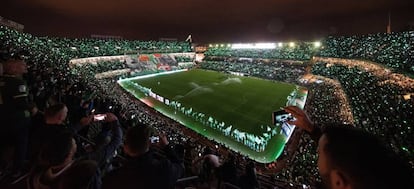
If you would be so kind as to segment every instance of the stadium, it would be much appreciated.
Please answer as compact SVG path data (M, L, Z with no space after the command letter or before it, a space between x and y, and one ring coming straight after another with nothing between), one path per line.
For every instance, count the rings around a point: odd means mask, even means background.
M187 73L176 73L170 76L154 76L147 79L136 78L134 79L120 80L119 84L124 88L149 106L177 121L208 138L232 147L236 151L250 151L243 153L258 161L267 163L275 160L280 154L283 148L284 144L290 136L292 131L287 131L284 134L284 139L272 139L277 133L281 133L282 128L273 128L271 118L272 112L279 108L289 105L304 105L295 102L297 99L302 100L306 98L306 93L300 96L295 88L289 85L270 82L267 84L261 80L228 76L212 72L207 72L200 70L185 71ZM244 145L232 144L232 141L226 140L226 136ZM270 155L253 155L253 152L265 153ZM181 95L177 92L184 91L188 91ZM174 108L169 110L164 104ZM186 115L189 119L181 118ZM202 87L196 83L203 83ZM267 149L267 145L274 146ZM237 96L242 96L238 100ZM259 128L261 132L256 132ZM273 149L275 151L266 152ZM168 81L174 81L169 84ZM254 91L250 90L254 87ZM177 115L177 113L185 115ZM250 149L245 149L245 146ZM183 85L176 85L179 83ZM273 91L277 93L270 93Z
M253 163L259 188L317 188L322 179L318 172L318 156L316 152L319 144L303 129L289 123L293 118L288 114L279 114L285 106L296 106L305 111L314 124L321 128L333 123L353 125L383 139L393 152L414 170L414 78L414 31L407 31L346 36L328 36L319 41L275 41L263 43L214 43L195 46L190 40L141 40L81 38L39 37L4 24L0 25L0 48L4 61L11 57L23 57L28 67L28 72L25 76L29 93L28 98L41 111L55 103L64 103L69 111L66 123L79 123L84 113L88 116L96 114L114 113L124 134L129 129L144 124L153 127L153 135L166 134L168 141L175 145L174 150L182 153L184 172L174 184L174 188L241 188L245 186L224 182L219 179L202 180L203 164L196 160L204 158L206 149L212 150L222 164L233 154L237 162L237 174L241 175ZM102 122L96 121L76 133L78 148L99 143L98 136L107 129ZM106 162L103 172L108 173L107 167L121 167L128 157L119 143L111 160ZM19 186L31 172L11 178L1 169L1 186ZM150 146L162 157L168 157L157 144ZM83 150L76 157L82 157Z

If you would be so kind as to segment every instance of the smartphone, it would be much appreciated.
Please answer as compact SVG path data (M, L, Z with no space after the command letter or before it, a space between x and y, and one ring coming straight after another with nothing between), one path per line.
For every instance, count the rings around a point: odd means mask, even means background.
M294 121L297 119L294 117L289 113L284 110L278 110L280 111L273 112L272 115L272 119L273 125L277 125L276 126L281 128L281 133L279 134L282 134L287 137L287 141L289 139L295 127L296 126L289 123L287 122L290 121Z
M159 137L157 136L151 136L150 139L151 143L158 143L159 141Z
M276 111L272 113L272 121L273 125L284 123L287 123L287 121L294 121L297 119L294 117L289 113L284 110L278 110L280 111Z
M101 121L105 119L106 118L106 114L97 114L95 115L94 116L94 121Z

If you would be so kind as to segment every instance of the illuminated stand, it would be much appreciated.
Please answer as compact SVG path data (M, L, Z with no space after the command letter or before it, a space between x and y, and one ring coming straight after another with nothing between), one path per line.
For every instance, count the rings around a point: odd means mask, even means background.
M132 86L136 89L143 93L147 96L149 96L157 100L174 109L175 113L179 112L192 119L202 124L220 132L227 137L232 138L232 139L257 152L261 152L265 150L269 142L272 137L278 134L282 134L286 137L286 141L289 139L295 127L296 126L290 125L282 125L281 128L277 126L269 125L261 125L260 128L266 130L260 136L244 132L237 129L231 130L233 129L233 125L226 124L225 122L218 120L213 117L200 112L195 111L192 107L186 107L177 101L172 101L158 94L154 93L151 89L142 86L134 82L131 82L131 80L142 78L153 77L149 75L145 75L147 76L143 76L127 79L126 85ZM306 101L307 91L297 87L287 98L286 106L293 105L303 108L304 104ZM171 72L165 72L162 74L168 74ZM175 73L181 71L173 71ZM301 94L305 91L306 94ZM281 129L279 132L276 130Z

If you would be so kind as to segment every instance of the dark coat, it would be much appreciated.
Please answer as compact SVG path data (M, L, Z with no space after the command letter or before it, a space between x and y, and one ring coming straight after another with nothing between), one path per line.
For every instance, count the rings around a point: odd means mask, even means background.
M164 150L165 150L168 158L161 158L157 157L151 150L144 154L138 157L132 158L124 165L120 168L109 173L103 180L103 185L102 189L135 189L139 188L148 189L164 189L173 188L176 181L183 174L184 168L182 161L178 159L173 150L167 145Z

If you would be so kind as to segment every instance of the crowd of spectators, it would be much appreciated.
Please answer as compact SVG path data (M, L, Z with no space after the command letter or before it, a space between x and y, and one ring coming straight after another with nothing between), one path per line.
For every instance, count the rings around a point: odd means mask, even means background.
M348 100L346 94L343 90L341 85L338 81L324 77L312 75L308 75L309 79L304 84L308 90L308 98L307 105L306 109L311 119L313 119L315 124L320 125L327 123L342 123L353 124L354 120Z
M300 61L274 60L275 61L263 60L242 61L235 59L236 60L214 61L205 61L201 63L200 68L205 69L223 72L236 72L246 76L250 76L262 78L272 80L288 82L293 83L297 83L299 78L305 74L306 72L307 63Z
M175 60L180 63L181 62L185 62L183 63L188 62L194 62L194 57L184 56L174 56Z
M204 61L200 66L201 68L225 72L237 72L262 78L273 80L295 83L306 86L309 90L307 104L305 108L316 124L321 125L328 123L353 123L353 118L347 98L341 87L340 83L332 79L316 76L305 76L307 68L310 64L299 61L287 61L280 60L276 61L266 60L238 61L231 61ZM287 166L275 175L275 179L282 180L291 183L302 183L313 184L320 180L316 173L318 172L314 165L317 157L314 153L316 146L314 142L308 137L301 138L296 151L291 152L285 149L284 155L293 159L288 159ZM272 169L273 162L266 167Z
M385 33L380 33L363 35L332 37L328 37L321 42L321 46L316 46L315 43L285 43L273 49L232 49L231 46L223 45L212 46L205 52L206 58L223 57L240 57L289 60L310 60L313 56L356 59L367 60L382 64L390 68L406 73L414 73L414 53L414 31L407 31L405 32L397 32L389 34Z
M381 33L365 35L352 36L348 37L344 36L338 37L329 37L322 42L324 48L316 54L317 56L328 57L369 60L374 62L383 64L391 68L404 72L414 73L414 31L409 31L405 32L401 32L388 34L386 33Z
M306 76L306 83L302 84L308 88L308 99L305 108L306 112L309 112L309 117L313 120L315 124L323 127L324 124L335 123L344 123L353 124L353 119L351 110L344 92L338 82L328 78L317 76ZM292 151L287 151L292 158L288 159L287 164L284 168L275 175L275 179L286 181L290 183L304 183L314 185L318 182L320 182L320 178L317 173L318 169L314 166L317 161L317 155L314 153L317 147L316 145L317 141L313 141L308 135L299 135L299 141Z
M315 43L303 42L299 42L297 43L281 44L272 49L234 49L229 46L223 46L211 47L205 52L205 56L212 57L239 57L256 58L273 59L296 60L308 60L312 58L313 54L319 50L319 47L315 46Z
M387 68L371 62L356 60L349 60L330 58L316 58L311 59L317 64L311 64L311 74L301 77L306 73L295 75L291 79L282 74L282 78L268 77L270 72L284 66L278 65L273 67L263 62L269 62L269 59L257 58L233 58L231 53L215 54L216 56L207 57L201 68L227 72L237 72L258 77L291 82L300 79L300 85L304 85L309 89L308 100L305 108L316 124L322 127L327 123L337 123L354 124L378 136L391 143L395 151L413 166L412 142L408 139L412 134L412 123L410 118L413 114L413 103L410 97L413 93L412 79L403 75L393 73L389 68L404 69L407 70L413 56L407 54L407 48L411 48L411 32L386 35L380 34L352 39L354 47L345 48L339 45L334 47L328 46L335 42L348 45L348 38L341 39L329 38L324 42L324 48L319 52L319 56L339 57L374 60L381 64L386 64ZM313 165L317 158L314 154L316 147L310 138L302 137L296 153L291 154L292 159L288 160L287 167L277 174L275 178L294 183L314 183L318 181L317 170ZM235 57L247 57L248 51L235 50ZM381 54L380 59L358 55L358 53ZM362 41L386 39L383 43L364 43ZM358 46L360 44L369 45L368 49ZM290 71L295 70L290 67L284 67ZM328 54L338 52L339 51L343 54Z
M73 70L82 70L86 72L93 73L100 73L117 70L124 69L128 68L127 67L127 65L122 61L109 61L107 62L100 62L96 64L85 64L81 66L82 67L76 69L76 68ZM93 75L94 77L94 74Z
M70 59L77 57L106 55L110 53L93 53L89 54L85 51L81 51L77 48L62 48L66 46L54 43L60 39L39 38L2 27L1 32L1 52L7 56L22 53L30 72L25 77L29 91L29 100L38 114L31 115L41 117L43 112L56 104L63 103L66 108L63 112L67 112L67 119L61 119L68 123L65 127L72 128L72 125L79 125L85 116L89 118L92 113L105 113L109 115L113 114L124 132L129 128L142 124L152 127L160 133L165 133L171 144L190 146L185 153L193 155L189 159L199 156L206 146L210 146L217 151L221 146L195 134L172 120L163 116L127 94L116 83L117 78L97 79L93 76L99 72L114 69L124 68L122 61L107 61L88 64L71 69L68 64ZM76 130L74 134L63 132L50 139L50 158L54 157L53 149L57 149L57 145L68 146L59 152L72 154L68 156L62 157L54 163L32 168L33 165L37 165L36 160L28 162L25 168L14 174L9 174L6 168L1 170L1 182L8 181L9 177L18 180L11 180L24 185L25 180L29 179L30 188L44 187L42 179L47 177L47 181L52 181L55 176L59 176L65 183L74 181L72 178L60 175L72 175L84 171L85 177L90 178L93 182L85 181L90 187L99 185L101 176L112 169L112 162L105 161L105 166L88 161L73 162L72 158L91 157L86 152L98 143L107 144L107 137L101 136L109 133L110 138L114 140L114 132L109 132L107 127L103 126L98 122L88 122L88 126L80 130ZM47 175L51 171L61 166L66 167L56 175ZM120 160L127 156L119 149L108 154L121 154ZM196 175L200 172L191 171L182 176ZM82 48L88 49L92 44L86 41ZM50 44L56 47L47 53L43 49L48 49ZM97 166L102 173L94 175ZM76 147L71 143L72 137L77 142ZM85 165L89 170L84 170L78 165ZM29 175L23 174L28 170L32 170ZM62 39L65 43L69 43L70 39ZM77 180L77 182L86 184L84 181ZM91 48L98 51L103 48ZM60 181L56 185L63 187ZM76 156L72 151L76 149ZM177 147L177 151L183 148ZM183 130L189 133L184 134ZM37 174L32 174L33 170Z
M117 40L105 39L107 40L95 39L76 39L62 38L38 37L10 29L4 26L0 26L1 44L3 48L16 50L23 49L29 53L31 60L40 63L67 63L70 59L101 56L111 56L123 54L138 53L142 53L149 52L154 53L158 51L163 52L175 53L176 52L190 52L192 51L190 43L179 41L137 41Z
M348 97L354 119L356 125L378 136L391 143L391 145L397 153L402 156L413 165L412 159L414 154L409 149L413 149L413 145L409 138L413 135L413 131L412 126L414 123L412 118L414 114L413 98L404 98L405 94L410 94L414 92L414 87L412 82L406 82L413 80L407 77L392 73L384 69L380 70L381 74L370 71L369 65L362 66L349 60L336 60L338 61L317 62L312 68L312 73L334 79L340 82L344 91Z

